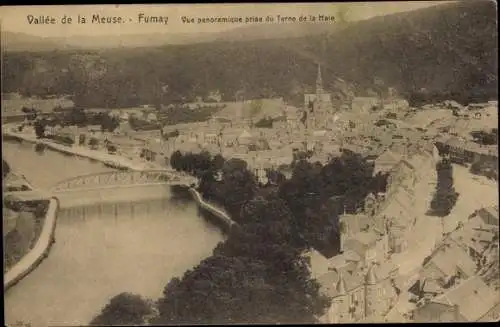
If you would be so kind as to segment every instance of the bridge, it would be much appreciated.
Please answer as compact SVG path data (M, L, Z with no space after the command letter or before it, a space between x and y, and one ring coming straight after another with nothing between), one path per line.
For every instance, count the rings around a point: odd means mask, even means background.
M58 193L78 191L93 189L117 188L122 187L138 185L164 184L175 185L187 185L196 184L198 180L194 177L174 170L163 170L122 170L90 174L71 178L62 181L53 186L50 190L54 193Z
M8 192L4 193L4 196L12 195L15 200L24 201L30 201L47 199L51 197L56 197L60 200L61 208L69 207L128 201L150 199L160 199L164 197L167 190L169 190L171 185L187 185L185 186L197 185L198 181L195 177L175 171L174 170L121 170L97 173L74 177L59 182L48 190L36 190L30 191Z

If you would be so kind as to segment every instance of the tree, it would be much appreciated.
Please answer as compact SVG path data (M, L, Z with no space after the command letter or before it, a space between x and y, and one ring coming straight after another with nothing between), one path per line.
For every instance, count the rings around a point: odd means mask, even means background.
M255 127L262 128L272 128L274 120L272 118L268 117L263 117L265 118L262 118L258 121L255 123Z
M100 117L101 119L100 123L101 129L101 131L105 131L112 132L119 126L119 121L118 117L113 117L109 115L105 114Z
M270 170L266 172L266 175L269 181L269 183L276 185L280 185L286 181L286 179L285 175L278 171L274 170Z
M80 146L84 146L86 141L86 135L84 134L80 134L79 137L79 144Z
M170 164L172 168L176 170L180 170L181 166L182 157L183 157L182 153L178 150L171 155L170 160Z
M142 325L146 324L149 317L155 313L151 302L141 297L141 296L129 293L121 293L112 298L108 304L102 309L101 313L94 318L90 323L91 326L97 326L128 325Z
M459 194L455 190L453 186L453 174L452 170L453 168L451 164L448 160L444 160L436 164L438 179L436 187L436 191L430 205L433 213L438 216L443 217L449 214L454 206L458 198Z
M221 170L223 167L226 160L221 156L223 155L218 154L216 155L215 155L212 161L212 168L215 170Z
M240 211L242 206L249 200L253 198L257 187L255 176L247 169L247 164L245 161L238 159L231 159L225 163L222 169L223 177L218 190L217 202L223 205L228 211L235 221L240 221Z
M38 120L34 122L34 126L35 132L37 138L43 138L45 135L46 122L43 118L42 120Z
M92 149L98 149L99 145L99 140L97 138L93 137L91 137L89 141L89 147Z
M206 259L191 271L186 272L181 279L174 279L164 288L164 296L158 301L159 319L155 323L167 324L190 323L210 323L214 324L243 323L316 323L316 316L321 315L329 304L329 299L319 294L319 285L311 279L307 262L301 255L302 248L293 247L291 230L289 225L292 215L285 202L278 197L276 193L271 193L268 198L258 197L247 202L241 210L242 224L240 229L233 230L226 241L216 248L212 257Z

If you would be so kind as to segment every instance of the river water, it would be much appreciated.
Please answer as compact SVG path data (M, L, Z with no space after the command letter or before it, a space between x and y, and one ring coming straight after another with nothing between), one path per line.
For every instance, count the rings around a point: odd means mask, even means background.
M178 198L166 187L164 200L116 203L108 204L94 208L83 208L63 209L59 212L56 230L56 241L48 257L34 271L5 293L5 318L7 325L19 321L29 322L34 326L87 324L114 295L127 291L155 299L161 296L164 287L172 277L179 276L211 254L212 250L224 238L219 229L200 217L195 202ZM31 143L3 143L3 156L14 170L24 175L35 187L48 188L61 180L80 175L111 170L99 163L46 150L43 154L35 153ZM78 215L79 210L85 211L85 215Z

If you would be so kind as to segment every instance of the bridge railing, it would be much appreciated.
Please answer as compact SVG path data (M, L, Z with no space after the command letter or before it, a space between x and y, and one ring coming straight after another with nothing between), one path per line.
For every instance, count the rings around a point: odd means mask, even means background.
M129 185L146 184L163 183L174 182L190 184L197 180L191 176L180 175L168 170L148 170L144 171L126 170L117 171L97 173L79 176L64 180L58 183L51 188L52 191L60 191L76 189L105 187Z

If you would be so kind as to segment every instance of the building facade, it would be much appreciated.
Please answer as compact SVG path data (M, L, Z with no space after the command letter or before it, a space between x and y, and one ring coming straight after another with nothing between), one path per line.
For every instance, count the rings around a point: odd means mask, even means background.
M336 283L331 288L326 287L327 292L332 298L332 303L324 320L327 323L344 323L361 321L371 317L382 316L388 312L395 303L397 296L396 292L391 283L391 279L398 270L390 270L384 271L372 264L367 270L360 270L350 273L344 269L333 271L329 274L337 274Z

